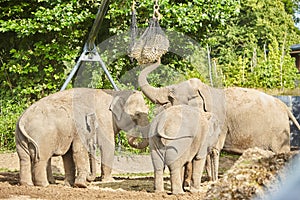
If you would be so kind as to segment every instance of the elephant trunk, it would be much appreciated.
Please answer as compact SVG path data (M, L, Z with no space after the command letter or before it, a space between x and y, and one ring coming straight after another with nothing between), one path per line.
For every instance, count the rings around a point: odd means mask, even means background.
M89 175L88 173L87 180L87 181L91 182L95 180L96 178L96 158L94 156L96 155L91 155L93 154L89 153L89 157L90 169L91 173Z
M128 144L132 147L138 149L142 149L146 148L149 144L148 136L149 128L149 121L146 114L146 116L140 118L138 121L139 126L137 126L137 129L130 133L128 132L126 136L128 141ZM138 137L137 134L140 135L141 133L142 137Z
M131 136L127 136L127 139L130 146L137 149L142 149L146 148L149 144L149 140L147 138L143 138L142 141L137 143L135 141L139 138L137 137Z
M162 88L156 88L150 85L147 79L148 74L155 70L155 69L159 67L160 63L160 60L155 63L151 64L141 71L141 72L138 78L138 83L141 89L141 90L145 95L148 98L154 103L156 103L162 105L169 102L168 97L168 89L164 87Z

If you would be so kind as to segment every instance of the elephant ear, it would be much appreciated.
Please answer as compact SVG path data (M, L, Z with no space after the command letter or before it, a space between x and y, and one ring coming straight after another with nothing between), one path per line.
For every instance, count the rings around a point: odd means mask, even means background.
M123 111L124 113L124 108L125 100L122 98L118 96L116 96L113 100L110 106L110 108L109 108L117 119L119 121L121 118Z
M170 87L168 93L168 98L170 102L172 102L176 99L175 94L175 89Z
M212 95L209 87L204 84L203 84L198 88L198 92L201 97L202 98L204 103L203 104L204 110L207 112L212 112L213 106L213 104Z

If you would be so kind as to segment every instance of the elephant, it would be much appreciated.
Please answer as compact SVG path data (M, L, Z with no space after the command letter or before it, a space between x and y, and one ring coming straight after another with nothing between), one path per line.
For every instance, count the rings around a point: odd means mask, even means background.
M155 103L166 107L183 104L200 108L207 112L215 114L220 124L221 130L220 137L216 149L218 153L222 148L223 150L240 154L250 147L258 147L278 153L290 152L290 130L289 119L291 119L300 131L299 124L291 112L285 104L276 98L254 89L250 89L238 87L233 87L222 89L214 88L207 85L197 78L193 78L176 84L158 88L151 86L147 80L147 75L160 66L160 59L157 62L149 64L141 72L138 78L138 83L142 91L148 99Z
M88 153L93 154L97 145L101 152L101 171L102 181L113 180L111 173L114 158L115 142L115 136L120 130L129 131L133 129L137 131L141 130L149 124L148 115L148 108L141 92L137 91L119 91L84 88L75 88L52 94L39 100L26 109L17 122L15 135L16 141L16 147L20 162L20 185L28 185L45 186L49 185L47 178L48 169L47 164L52 156L62 156L65 170L65 183L77 187L86 187L86 182L90 168ZM148 140L143 140L137 144L134 143L135 136L126 135L130 139L129 144L140 148L148 146Z
M171 189L173 194L183 193L183 168L187 163L192 162L193 167L192 180L190 191L195 192L200 189L201 177L207 156L212 148L214 148L218 140L220 131L219 124L213 114L203 111L199 108L192 107L187 105L176 105L168 108L159 113L151 122L149 130L149 142L152 161L154 169L154 183L155 191L158 192L164 191L163 180L163 175L165 164L169 168L171 179Z

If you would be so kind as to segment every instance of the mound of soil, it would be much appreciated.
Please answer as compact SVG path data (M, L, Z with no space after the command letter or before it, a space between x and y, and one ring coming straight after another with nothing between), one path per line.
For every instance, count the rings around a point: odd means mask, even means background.
M278 154L274 154L273 152L269 151L262 150L258 148L255 148L246 150L243 154L235 163L224 175L220 180L215 183L210 184L204 198L208 200L213 199L222 199L226 200L237 199L250 199L254 197L259 198L263 198L265 191L270 189L275 190L280 188L275 186L279 182L278 176L286 176L281 171L286 164L293 158L295 154L294 152Z

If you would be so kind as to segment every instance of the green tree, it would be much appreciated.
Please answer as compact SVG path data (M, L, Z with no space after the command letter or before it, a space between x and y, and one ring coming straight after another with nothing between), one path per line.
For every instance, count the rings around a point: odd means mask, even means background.
M260 88L261 87L266 88L283 87L294 88L296 84L290 84L297 79L295 65L292 58L288 55L290 46L299 42L299 34L294 22L291 14L286 12L286 6L289 1L271 0L262 1L250 0L241 0L241 6L240 13L237 17L233 17L223 29L218 29L211 33L211 37L207 41L212 48L212 56L218 58L218 63L220 67L225 75L225 86L231 85ZM279 76L277 70L281 67L280 73L288 73ZM284 79L277 79L278 76ZM285 85L281 83L290 83Z
M220 73L218 77L224 77L225 86L234 85L249 87L284 87L293 88L296 77L293 59L289 57L289 46L299 42L300 31L294 27L294 22L298 20L295 14L298 10L299 0L267 0L263 1L253 0L218 0L214 1L196 0L159 0L160 10L163 17L159 24L164 28L185 34L193 39L203 47L210 46L212 62ZM0 149L7 148L12 149L14 127L17 119L25 108L33 102L51 93L58 91L75 63L76 58L81 54L83 46L101 2L100 0L73 0L69 1L59 0L0 0L0 98L0 128L1 134ZM131 22L131 1L123 0L116 0L111 2L100 32L96 40L97 44L116 35L125 35L130 28ZM118 40L113 43L109 44L110 52L103 50L102 55L104 59L111 59L108 68L112 75L114 80L118 80L135 66L126 55L118 55L117 50L124 40ZM188 60L169 52L164 58L170 68L183 74L186 79L192 77L203 77L202 72L197 71L199 67L190 64ZM146 0L137 2L137 21L140 28L148 26L148 20L152 17L154 0ZM92 76L92 81L88 86L103 88L112 88L104 73L97 73L91 69L85 72L87 76ZM161 70L172 77L171 70ZM202 60L197 60L196 64L203 65ZM160 84L157 75L154 84Z
M15 146L8 141L12 141L16 122L18 117L27 106L32 102L58 90L62 84L70 70L78 53L83 45L84 39L96 13L99 3L95 2L77 1L52 1L44 0L34 1L26 0L22 1L0 0L0 76L1 84L0 89L1 97L0 101L1 109L0 117L1 125L1 134L0 149Z

